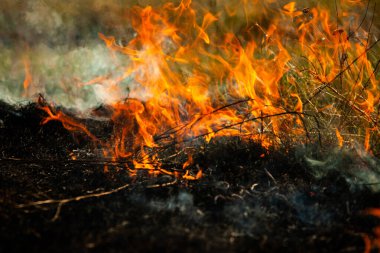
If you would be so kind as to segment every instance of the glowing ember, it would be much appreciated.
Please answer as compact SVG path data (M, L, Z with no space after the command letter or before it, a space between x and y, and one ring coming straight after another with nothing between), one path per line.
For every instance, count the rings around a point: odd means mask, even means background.
M136 35L127 43L121 45L114 36L98 34L113 54L124 54L130 58L119 77L100 76L80 85L108 83L114 128L113 136L108 142L102 142L82 124L46 106L42 108L48 115L43 124L55 119L61 121L68 130L84 132L103 148L105 156L111 156L114 160L127 159L134 161L126 167L133 173L138 169L145 169L154 174L161 173L180 176L190 180L201 178L203 168L197 168L194 173L189 168L194 166L191 153L183 166L183 174L163 167L159 154L161 149L168 146L174 146L176 150L184 150L188 141L208 142L213 138L224 136L238 136L246 140L260 141L264 147L278 146L284 143L302 143L315 141L323 136L325 140L336 139L339 146L350 145L357 141L363 143L367 151L371 150L372 138L378 138L380 87L371 59L370 51L377 43L363 27L363 18L356 14L356 6L363 7L360 1L341 1L342 15L338 17L327 7L302 8L295 2L285 3L280 7L276 1L242 1L241 5L216 3L217 11L186 0L179 4L167 3L159 7L132 7L127 14ZM129 97L120 101L121 82L128 78L132 81ZM227 21L244 17L246 25L237 29ZM25 66L27 76L24 87L30 82L27 62ZM262 13L263 17L257 17L257 13Z
M364 235L365 249L365 253L367 253L371 252L372 249L380 249L380 227L376 227L373 232L375 236L376 237L371 240L367 235ZM372 216L374 216L380 218L380 209L372 208L374 209L371 209L367 210L367 213Z

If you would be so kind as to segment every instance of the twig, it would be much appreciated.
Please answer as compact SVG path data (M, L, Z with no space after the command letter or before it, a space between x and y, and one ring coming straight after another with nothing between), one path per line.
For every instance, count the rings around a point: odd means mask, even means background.
M376 122L373 118L364 111L355 105L354 102L350 101L343 96L344 95L339 94L339 92L332 87L330 86L326 87L331 90L337 96L336 98L345 102L354 109L359 112L363 115L370 121L375 124Z
M370 76L369 76L367 80L364 84L362 90L363 91L367 88L370 81L373 76L377 74L376 73L378 70L378 68L380 64L380 59L379 59L376 64L374 69Z
M224 109L241 103L244 103L255 100L253 99L244 99L246 100L242 100L223 106L218 108L212 111L211 112L204 115L201 115L196 121L195 120L193 124L191 124L190 128L191 128L198 122L205 117L215 113Z
M174 178L174 180L170 182L158 184L150 185L145 188L160 188L169 186L174 185L176 184L178 180L176 179L178 178Z
M56 213L55 214L51 220L52 222L56 222L54 221L58 220L62 207L64 203L59 203L57 207Z
M70 202L75 202L91 198L97 198L113 194L123 190L130 186L129 182L117 188L113 189L112 190L103 192L84 195L63 199L53 199L43 200L32 202L25 204L20 204L15 206L18 208L22 208L34 206L48 205L51 204L58 204L58 208L61 209L62 205L66 204ZM58 214L59 214L59 210L57 209Z
M104 159L91 159L93 160L85 159L80 159L74 160L68 159L62 160L64 159L32 159L14 158L10 157L12 158L0 158L0 163L5 163L10 162L15 163L52 163L77 164L84 165L88 164L95 165L113 165L115 166L122 165L126 164L132 161L124 161L126 160L120 161L116 161Z
M304 113L292 111L290 112L285 111L285 112L274 114L267 115L256 117L249 118L232 124L227 125L213 131L210 131L200 135L194 137L190 139L184 139L183 142L189 142L195 139L197 139L206 136L210 134L214 134L227 129L232 128L239 125L252 121L265 119L267 118L278 117L286 115L298 115L313 116Z
M276 186L277 182L275 178L273 176L265 167L264 170L268 177L273 181Z
M370 0L368 0L365 13L362 19L360 24L359 25L356 29L354 33L354 35L357 31L358 33L358 31L363 24L367 16L369 8L370 2ZM350 35L349 36L350 38Z
M197 123L203 119L205 117L210 115L227 108L230 107L243 103L246 103L250 101L252 101L255 99L243 99L245 100L240 100L220 107L208 113L200 115L197 119L194 120L180 126L177 126L169 129L160 135L155 137L154 140L157 141L163 139L168 138L169 135L172 134L176 133L189 126L190 126L190 129Z

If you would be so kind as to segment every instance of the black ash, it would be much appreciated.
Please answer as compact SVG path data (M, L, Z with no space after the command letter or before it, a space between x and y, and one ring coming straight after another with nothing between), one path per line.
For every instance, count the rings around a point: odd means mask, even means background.
M154 177L142 171L133 177L119 164L109 166L109 172L104 173L103 168L105 161L96 154L96 148L86 137L66 131L59 122L51 122L45 125L39 125L44 113L33 104L18 107L0 103L0 221L2 225L0 231L0 252L185 252L237 252L364 252L363 234L372 238L372 229L380 224L380 220L363 214L368 208L379 207L380 194L378 181L380 177L379 160L364 154L359 150L322 150L316 146L300 147L289 150L266 150L256 143L248 143L236 138L218 138L194 152L194 164L204 168L202 179L194 181L179 180L165 175ZM103 196L86 198L61 204L57 202L44 205L27 205L40 200L59 200L110 192L125 185L123 189ZM105 121L87 120L87 125L106 135L112 128L112 123ZM72 161L73 151L80 159Z

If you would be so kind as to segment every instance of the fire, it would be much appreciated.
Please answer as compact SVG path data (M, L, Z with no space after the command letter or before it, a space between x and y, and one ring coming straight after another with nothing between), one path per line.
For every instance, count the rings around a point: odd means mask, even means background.
M30 85L32 82L32 76L30 66L30 61L26 56L23 61L25 74L25 78L23 84L24 91L27 93L28 90Z
M106 143L101 143L105 154L114 160L127 159L134 161L126 167L133 172L138 169L178 176L178 171L165 168L159 151L168 146L174 147L176 153L183 149L188 142L210 141L214 138L222 136L238 136L247 140L260 141L264 147L281 145L284 139L295 143L311 141L312 136L327 130L326 136L335 134L341 147L347 142L342 133L361 135L367 150L371 149L370 136L379 136L377 125L379 119L378 106L380 98L379 84L368 50L378 42L370 40L370 33L363 28L357 15L350 16L347 11L356 11L353 6L363 7L359 1L341 1L345 12L338 24L331 10L321 5L301 9L296 2L290 2L280 7L276 1L243 1L241 6L226 4L216 12L190 0L183 0L177 5L170 2L158 7L132 7L127 14L136 35L126 45L120 45L112 35L98 34L111 53L127 55L129 59L120 77L100 76L81 84L88 85L100 82L111 82L117 91L119 83L128 78L132 80L130 96L121 101L116 97L110 100L113 110L112 121L114 125L113 137ZM47 116L43 123L58 119L68 130L83 132L96 142L101 142L85 126L61 112L55 112L48 106L43 106ZM195 167L190 155L183 165L182 177L191 180L200 178L203 172L199 167L192 176L190 167ZM238 29L224 22L242 15L245 21L244 27ZM255 16L260 11L265 17Z
M344 140L341 134L337 128L336 130L336 134L338 141L338 143L339 147L343 147Z
M365 253L367 253L371 252L372 249L376 249L380 250L380 227L376 227L373 231L375 236L372 240L366 235L364 236L365 248ZM367 214L375 217L380 218L380 209L378 208L374 208L367 210Z

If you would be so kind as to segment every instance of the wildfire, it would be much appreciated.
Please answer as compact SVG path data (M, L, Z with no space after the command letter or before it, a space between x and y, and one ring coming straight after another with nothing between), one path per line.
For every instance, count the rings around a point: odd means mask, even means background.
M265 147L281 145L285 139L294 143L313 141L315 136L321 135L325 136L336 135L340 147L349 142L345 136L359 136L367 150L371 150L371 137L378 136L380 88L370 51L378 42L371 39L370 32L364 29L363 18L356 14L358 6L364 8L359 1L340 1L343 15L337 20L330 8L319 5L304 9L296 2L280 4L276 1L242 1L240 6L217 1L216 8L207 8L190 0L183 0L177 5L170 2L158 7L133 7L126 13L136 34L126 45L120 45L115 37L103 34L98 35L111 52L127 55L129 60L120 76L114 79L110 76L95 77L84 85L110 81L116 89L124 79L132 80L130 96L121 101L116 97L112 103L114 130L112 137L108 142L102 143L82 124L77 122L61 112L55 112L49 105L42 108L47 114L44 124L52 120L61 121L68 130L83 132L101 145L105 154L115 160L124 159L134 161L126 167L133 173L137 169L145 169L154 173L161 173L180 176L185 179L199 179L202 175L202 169L195 165L190 154L184 165L182 174L163 166L160 150L169 146L174 148L176 153L184 149L186 143L200 141L210 142L212 138L223 136L238 136L244 139L258 141ZM243 18L245 22L242 27L234 27L233 19ZM264 17L259 17L257 13L262 13ZM189 167L194 167L194 174Z

